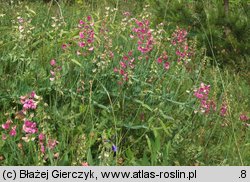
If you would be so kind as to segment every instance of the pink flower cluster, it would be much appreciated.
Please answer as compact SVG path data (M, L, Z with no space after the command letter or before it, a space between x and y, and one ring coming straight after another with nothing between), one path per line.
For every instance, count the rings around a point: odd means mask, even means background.
M21 137L22 140L26 142L34 141L35 138L38 137L40 149L43 154L45 153L45 144L44 146L45 140L45 135L41 132L38 136L38 130L37 123L30 120L32 119L29 119L34 117L34 112L37 108L37 104L39 103L40 99L40 97L36 95L36 94L33 90L31 93L20 97L20 101L22 105L23 106L21 111L17 112L16 115L15 119L19 119L23 121L22 128L23 133L24 132L25 136ZM2 123L2 128L9 133L10 136L16 136L17 134L16 130L18 125L14 125L12 120L8 119L3 125ZM59 142L53 139L49 139L47 145L47 147L51 150L55 148L58 143ZM3 131L2 135L2 139L5 140L7 139L7 135ZM53 59L51 62L51 66L55 66L57 64L56 63Z
M2 128L6 131L8 131L10 136L15 136L16 134L16 127L18 126L15 125L11 127L11 126L13 123L13 121L9 119L5 122L7 123L2 124ZM7 136L6 134L2 134L2 139L5 140L6 140Z
M171 42L172 44L175 48L176 54L178 58L177 61L179 62L186 59L186 58L190 57L191 53L189 52L189 48L187 38L187 31L184 29L180 29L178 26L177 28L173 34L172 35L172 40Z
M137 37L137 48L140 52L144 54L150 52L153 48L153 38L152 33L149 26L149 20L144 20L140 21L136 19L135 18L135 22L137 26L132 29L132 31L136 34L129 37L133 38Z
M40 133L38 137L39 140L40 150L44 155L45 152L45 148L44 144L45 140L45 135L42 133Z
M60 77L60 76L59 72L63 69L62 68L61 66L57 66L56 60L54 59L53 58L50 62L50 64L52 68L52 70L50 70L51 78L50 76L50 81L55 81L56 79L56 78Z
M210 85L206 85L203 83L201 83L199 88L198 89L194 89L194 95L198 100L199 98L200 104L200 111L204 113L208 113L211 111L211 107L213 111L216 111L216 105L214 101L213 100L209 100L208 97L210 90Z
M45 146L45 138L46 140L45 134L41 133L40 133L38 137L40 148L40 150L44 155L46 147ZM54 139L49 139L48 142L47 147L51 150L53 150L59 142Z
M120 67L118 68L114 68L114 72L120 74L122 76L123 80L124 81L128 81L128 72L129 70L133 70L135 67L135 63L134 65L135 59L133 56L133 52L131 51L129 51L128 54L123 56L123 60L121 61L120 62Z
M23 105L23 110L24 112L31 109L31 110L35 110L37 107L37 101L33 100L36 99L40 98L35 94L34 90L32 93L31 91L31 94L27 96L26 94L26 96L22 96L20 97L20 101Z
M161 56L157 58L157 63L159 64L163 64L163 66L167 71L170 67L170 63L166 60L168 60L168 56L166 52L164 51Z
M90 50L88 51L93 51L94 49L93 42L94 44L94 37L95 35L93 25L94 27L94 23L91 23L92 18L90 17L92 16L88 16L86 22L82 20L79 21L78 27L80 30L79 32L78 45L81 49L84 48ZM77 53L79 55L83 54L82 53L81 50L78 50Z
M199 98L200 104L200 111L207 114L210 113L211 109L214 111L216 111L216 104L213 100L209 100L208 97L210 90L210 85L206 85L203 83L201 83L199 88L198 89L194 89L194 95L198 100ZM227 106L226 102L223 102L220 108L220 115L223 116L223 117L227 115Z
M36 126L36 123L28 120L25 120L24 124L23 125L23 131L28 134L32 134L37 133L38 129Z

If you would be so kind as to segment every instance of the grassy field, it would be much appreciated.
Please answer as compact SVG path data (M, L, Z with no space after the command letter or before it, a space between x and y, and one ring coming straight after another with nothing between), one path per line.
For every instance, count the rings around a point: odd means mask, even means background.
M1 125L0 156L0 165L148 165L152 166L157 165L250 165L250 86L248 77L249 71L243 68L249 67L243 55L234 53L234 61L238 61L237 70L227 67L222 67L222 60L213 52L211 38L206 29L198 34L194 24L183 23L170 18L171 13L166 11L163 17L157 16L153 3L141 1L126 1L118 0L113 3L106 1L99 3L95 1L75 1L76 4L50 3L27 1L10 5L5 1L0 2L0 118ZM190 10L194 5L193 1L189 2ZM248 46L242 43L240 47Z

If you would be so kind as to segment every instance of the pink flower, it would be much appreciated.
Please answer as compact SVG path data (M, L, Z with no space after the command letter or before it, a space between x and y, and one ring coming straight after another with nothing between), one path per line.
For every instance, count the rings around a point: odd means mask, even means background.
M42 133L40 133L38 137L39 139L39 141L43 141L45 139L45 135Z
M220 110L220 114L221 116L225 116L227 113L227 105L224 103L223 103Z
M196 98L201 99L203 98L203 94L202 94L197 91L196 90L194 94Z
M50 139L48 141L48 145L49 149L53 150L55 147L59 142L53 139L54 140Z
M164 68L167 70L169 70L170 66L170 63L169 62L165 62L164 64Z
M128 61L128 56L123 56L123 60L125 61Z
M81 20L79 22L80 26L81 25L85 24L85 22Z
M11 123L13 123L12 120L7 120L5 124L2 124L2 128L5 130L8 130L10 126Z
M82 162L81 165L84 166L89 166L88 162Z
M13 126L9 133L11 137L12 136L15 136L16 134L16 126L17 125Z
M50 62L51 67L52 66L55 66L56 64L56 62L53 58Z
M114 53L112 52L110 52L110 58L114 58Z
M7 138L8 137L4 134L2 134L2 140L6 140Z
M78 43L79 47L84 47L86 44L84 42L80 42Z
M240 117L241 122L242 121L246 121L250 119L244 114L241 114Z
M159 64L162 63L163 60L159 57L157 60L157 61Z
M35 92L36 91L33 91L30 93L30 97L34 99L35 97L37 100L38 97Z
M55 72L51 70L50 71L51 75L54 76L55 76Z
M36 123L34 122L32 122L28 120L26 120L23 125L23 130L27 133L32 134L37 133L38 129L37 130Z
M127 67L125 63L124 62L120 62L120 66L123 68L126 68Z
M87 20L90 21L91 21L91 16L87 16Z
M26 99L23 105L23 109L25 110L30 109L34 109L32 110L36 109L37 105L35 101L32 99Z
M94 47L91 47L87 50L92 51L94 50Z
M80 32L79 35L81 39L85 39L83 38L85 37L83 32Z
M123 15L126 16L130 16L131 15L130 12L124 12Z
M62 44L62 49L64 50L69 46L67 44Z
M122 68L120 71L121 76L122 75L126 74L125 73L125 72Z
M40 143L40 150L44 155L45 151L45 147L43 143Z
M20 97L20 101L23 105L24 103L27 98L27 96L22 96Z

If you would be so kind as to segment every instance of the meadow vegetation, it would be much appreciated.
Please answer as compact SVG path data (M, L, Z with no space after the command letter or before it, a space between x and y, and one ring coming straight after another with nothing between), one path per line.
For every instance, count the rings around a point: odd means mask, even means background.
M77 0L73 2L53 1L47 3L39 1L30 1L0 2L0 120L1 124L0 155L0 165L155 165L250 165L250 113L249 46L249 15L246 9L250 4L237 1L231 2L229 15L223 14L223 6L218 1L208 6L206 1L182 1L152 0L128 1L121 0L113 1Z

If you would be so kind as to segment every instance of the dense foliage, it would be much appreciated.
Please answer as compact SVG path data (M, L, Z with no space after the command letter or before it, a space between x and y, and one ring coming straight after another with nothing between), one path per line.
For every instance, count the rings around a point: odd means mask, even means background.
M96 1L64 1L39 2L29 1L1 2L0 27L1 32L0 43L0 118L1 124L0 165L250 165L250 144L249 97L250 87L247 76L249 67L248 50L249 46L248 25L248 14L244 12L246 4L240 8L235 8L240 2L231 5L230 10L238 13L225 16L219 3L209 6L203 1L122 1L104 1L102 5ZM236 16L242 17L239 21Z

